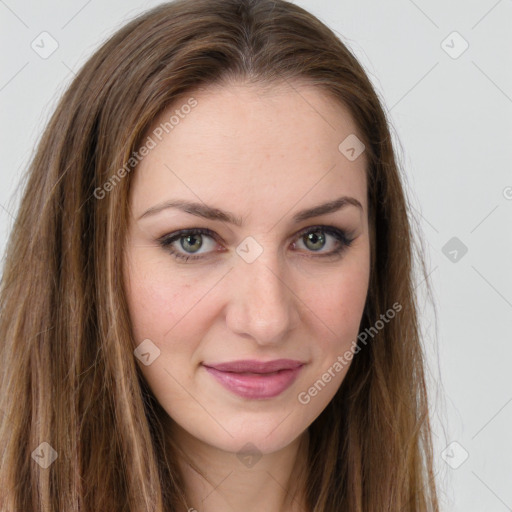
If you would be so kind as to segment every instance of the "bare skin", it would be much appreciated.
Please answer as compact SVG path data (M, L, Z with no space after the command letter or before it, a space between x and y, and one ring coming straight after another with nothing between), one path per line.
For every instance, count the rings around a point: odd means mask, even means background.
M189 459L206 474L212 485L189 466L184 457L181 461L189 507L201 512L253 511L284 512L306 511L302 488L291 490L299 471L305 467L308 426L321 414L338 389L350 364L333 371L337 358L349 350L358 333L368 289L370 254L365 153L351 162L337 147L344 139L358 130L347 109L314 87L300 83L276 85L270 89L239 83L193 92L198 105L154 147L134 171L130 202L131 214L124 266L126 290L137 345L148 338L161 352L150 365L140 367L153 393L169 415L169 432ZM208 365L236 360L268 361L285 358L302 363L294 382L274 397L246 398L225 387L206 369ZM241 225L169 208L144 215L148 210L172 200L190 201L220 209L241 220ZM296 220L296 213L336 200L346 196L360 203L360 208L349 202L334 211ZM158 241L162 236L193 228L209 229L213 234L183 235L164 248ZM248 443L255 448L259 460L249 463L239 454ZM352 241L347 246L324 227L340 229ZM320 392L307 392L330 369ZM167 120L179 103L161 114L154 127ZM170 253L196 257L186 261ZM249 263L243 256L258 256ZM301 392L309 401L297 399Z

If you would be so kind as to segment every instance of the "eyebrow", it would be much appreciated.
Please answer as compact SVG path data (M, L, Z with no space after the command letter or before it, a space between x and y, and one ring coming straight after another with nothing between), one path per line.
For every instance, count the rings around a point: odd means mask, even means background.
M228 212L200 203L178 200L171 200L161 204L153 206L144 212L139 218L140 219L156 214L166 209L175 208L190 214L212 220L230 223L240 227L244 224L242 219ZM299 222L314 217L335 212L349 206L353 206L363 210L363 206L355 197L343 196L334 200L300 211L293 216L293 222Z

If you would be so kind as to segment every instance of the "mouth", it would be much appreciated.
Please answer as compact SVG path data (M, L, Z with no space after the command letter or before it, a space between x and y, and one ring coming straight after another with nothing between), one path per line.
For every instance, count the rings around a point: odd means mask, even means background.
M210 375L226 389L239 396L250 399L266 399L276 397L289 388L298 376L304 364L299 361L282 359L268 362L254 361L237 361L207 365L202 365Z
M301 361L289 359L279 359L277 360L266 361L250 360L241 360L221 363L203 364L204 366L225 372L242 373L267 374L281 371L282 370L290 370L298 368L304 364Z

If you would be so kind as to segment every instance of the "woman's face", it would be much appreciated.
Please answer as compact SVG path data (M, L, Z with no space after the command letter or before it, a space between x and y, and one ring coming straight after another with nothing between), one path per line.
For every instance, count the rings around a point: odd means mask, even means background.
M137 361L153 393L172 420L177 434L228 451L237 452L248 443L264 454L286 447L308 428L334 396L348 370L350 358L346 356L358 334L368 289L370 256L365 153L355 137L356 127L347 110L314 87L296 83L264 89L260 86L239 84L205 89L184 98L160 116L145 138L146 151L133 173L130 201L131 213L124 268L125 286L134 333Z

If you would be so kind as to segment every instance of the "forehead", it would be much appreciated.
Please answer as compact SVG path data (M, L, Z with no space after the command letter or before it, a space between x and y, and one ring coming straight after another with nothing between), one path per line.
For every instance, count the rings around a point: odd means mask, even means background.
M356 160L350 161L340 149L340 144L349 137L362 138L348 109L322 90L311 85L295 82L286 82L268 86L241 83L210 86L184 95L161 113L145 135L154 141L154 146L139 164L133 176L132 193L135 208L170 196L193 200L213 201L224 205L233 203L233 211L239 210L240 202L249 207L265 204L271 209L277 205L279 212L300 201L303 207L315 201L338 197L342 194L357 196L366 211L366 162L364 151ZM271 201L280 203L271 206Z

